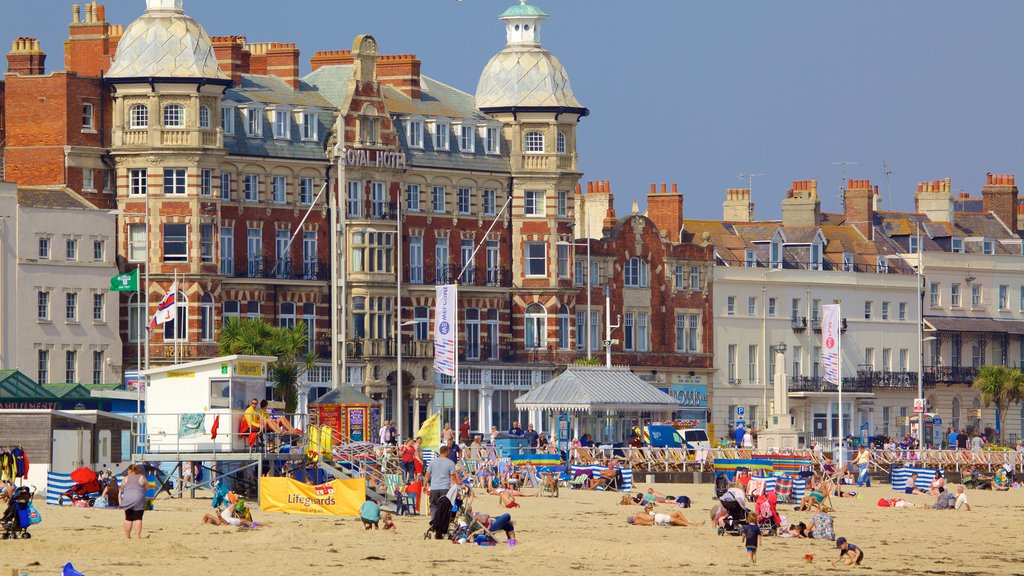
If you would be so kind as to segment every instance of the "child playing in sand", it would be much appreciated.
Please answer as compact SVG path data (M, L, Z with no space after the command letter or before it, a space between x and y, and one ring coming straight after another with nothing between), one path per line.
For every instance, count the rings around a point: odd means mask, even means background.
M393 521L392 515L390 513L386 513L382 516L383 530L392 530L398 530L397 529Z
M845 561L848 565L861 565L864 555L860 548L853 544L848 542L845 537L840 537L836 539L836 548L839 549L839 556L831 562L833 567L841 560Z
M757 524L755 514L748 518L748 524L743 527L740 533L741 538L744 540L744 544L749 560L752 564L756 564L756 553L761 540L761 534L760 529Z

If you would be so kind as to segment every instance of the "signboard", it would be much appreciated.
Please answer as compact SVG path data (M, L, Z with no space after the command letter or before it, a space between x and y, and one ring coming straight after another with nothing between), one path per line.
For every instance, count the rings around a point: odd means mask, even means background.
M167 378L195 378L195 371L171 371L167 373Z
M379 150L367 149L355 149L347 148L342 151L341 160L344 165L350 167L361 167L384 168L402 170L406 169L406 159L403 152L391 152Z
M261 510L293 513L341 516L356 516L365 499L366 484L363 478L336 480L324 484L316 485L305 484L286 477L260 477L259 482L260 499L259 504Z
M124 373L124 378L126 389L134 392L145 388L145 379L141 377L139 370L126 370Z
M239 376L260 377L264 376L263 369L265 365L261 362L244 362L240 361L236 363L237 375Z
M669 389L668 393L672 396L677 399L681 407L692 408L707 408L708 402L707 385L692 385L672 384Z
M229 375L229 365L225 364L222 364L220 368L221 370L221 375Z
M348 408L348 428L350 436L349 440L352 442L361 442L365 440L364 433L364 427L366 412L365 408Z
M569 419L569 415L567 412L563 412L559 415L558 424L558 451L568 451L570 442Z
M34 409L53 410L57 408L57 403L25 402L0 402L0 409Z
M443 285L436 287L434 334L435 355L434 360L434 371L443 374L455 377L456 329L457 285Z
M916 413L923 413L925 410L925 399L921 398L916 398L918 399L914 399L914 404L913 411Z

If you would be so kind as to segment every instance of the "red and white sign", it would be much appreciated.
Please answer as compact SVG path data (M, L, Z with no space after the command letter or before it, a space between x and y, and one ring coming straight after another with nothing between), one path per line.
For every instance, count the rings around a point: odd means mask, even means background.
M925 399L921 398L914 399L914 406L913 408L915 413L925 413Z

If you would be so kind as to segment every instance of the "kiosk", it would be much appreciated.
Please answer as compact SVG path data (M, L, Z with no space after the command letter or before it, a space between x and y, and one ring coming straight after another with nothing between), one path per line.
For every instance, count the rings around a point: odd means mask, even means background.
M340 386L322 396L309 406L310 414L317 414L320 424L328 426L335 431L343 443L358 442L377 442L376 434L381 425L381 408L379 403L350 386Z
M243 436L238 433L244 411L253 398L264 398L269 364L275 361L276 357L234 355L146 370L141 373L147 379L145 410L143 426L148 445L143 448L150 453L205 453L244 452L247 448Z

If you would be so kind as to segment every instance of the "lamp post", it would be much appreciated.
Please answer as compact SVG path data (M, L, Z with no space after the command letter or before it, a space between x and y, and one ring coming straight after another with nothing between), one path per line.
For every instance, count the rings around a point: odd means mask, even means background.
M781 340L772 347L773 352L784 356L787 349L787 345ZM776 382L774 386L783 386L786 384L783 382ZM765 418L766 426L769 421L767 413L764 417ZM778 371L778 365L775 370ZM778 406L775 406L776 410L778 409ZM789 392L783 392L784 394ZM778 398L778 395L775 396ZM766 385L765 388L766 391Z
M591 261L591 246L588 232L588 241L585 243L560 241L557 245L571 246L569 247L585 246L587 250L586 255L586 269L587 315L585 324L586 336L586 348L588 360L592 358L591 325L592 319L591 315L592 305L592 296L591 292L592 286Z

